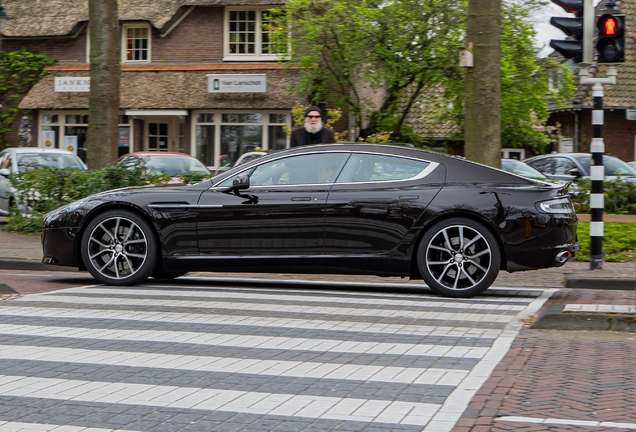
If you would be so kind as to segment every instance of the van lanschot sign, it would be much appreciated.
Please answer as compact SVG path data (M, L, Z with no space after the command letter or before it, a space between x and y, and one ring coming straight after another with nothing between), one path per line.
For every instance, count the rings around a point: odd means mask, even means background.
M265 74L244 74L224 75L208 74L208 93L263 93L267 92L267 78Z

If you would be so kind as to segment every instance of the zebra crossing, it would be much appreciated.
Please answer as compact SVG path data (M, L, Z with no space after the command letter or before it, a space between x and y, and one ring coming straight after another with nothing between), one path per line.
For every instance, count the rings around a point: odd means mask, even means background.
M130 288L95 285L24 297L0 303L0 431L303 431L307 430L382 431L451 431L473 396L509 348L525 317L537 311L549 296L548 290L492 290L479 299L447 299L429 295L392 292L351 292L331 287L312 289L219 287L205 280L184 279L179 285L151 284Z

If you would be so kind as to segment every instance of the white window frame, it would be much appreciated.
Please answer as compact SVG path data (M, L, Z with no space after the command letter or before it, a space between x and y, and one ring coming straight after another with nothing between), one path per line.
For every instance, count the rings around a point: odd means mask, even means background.
M224 13L224 26L223 61L275 61L282 60L287 53L267 54L262 54L262 31L262 18L263 12L272 9L271 6L264 7L245 6L241 7L226 7ZM254 11L256 16L255 35L255 41L256 53L251 53L239 54L230 52L230 13L235 11Z
M122 25L121 30L121 59L122 63L130 64L131 63L135 64L144 63L150 63L152 56L152 30L149 24L145 23L127 23ZM147 59L145 60L128 60L127 57L127 39L128 41L127 32L130 29L135 29L138 28L142 28L147 30L148 34Z
M216 165L220 156L221 144L221 126L238 124L240 123L228 123L222 121L222 114L260 114L262 117L262 123L241 123L241 125L257 125L262 126L262 137L261 148L265 151L269 151L269 126L273 125L280 126L286 126L291 131L292 112L281 110L198 110L192 112L191 133L191 155L198 158L197 151L197 136L196 129L198 125L214 125L214 156L213 154L214 166L208 166L212 171L218 168ZM286 114L286 123L269 123L269 117L272 114ZM214 122L207 122L199 123L196 121L198 114L214 114ZM289 148L290 141L288 136L286 140L285 148Z
M519 153L520 155L520 159L518 160L522 160L526 158L525 152L524 148L501 148L502 158L506 159L510 159L510 153Z

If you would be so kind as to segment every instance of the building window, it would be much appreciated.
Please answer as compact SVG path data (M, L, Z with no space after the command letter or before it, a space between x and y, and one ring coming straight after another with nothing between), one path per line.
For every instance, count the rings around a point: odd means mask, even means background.
M521 160L525 159L525 149L515 148L502 148L501 150L502 158L508 159L512 159Z
M76 154L86 163L88 120L88 114L85 110L84 112L50 113L43 112L40 119L39 142L39 147L48 148L57 148L66 149ZM125 148L119 148L119 155L128 150L130 131L129 116L119 115L119 128L120 140L117 147L121 147L125 143ZM122 142L122 136L125 137L125 142Z
M228 112L217 111L213 112L201 112L196 114L193 134L196 138L196 157L207 166L217 168L222 165L233 164L242 154L261 149L267 151L287 148L288 142L285 130L291 126L291 119L288 112Z
M150 32L150 27L142 24L132 25L128 24L123 26L122 47L122 61L126 63L137 62L150 62L150 47L151 43Z
M280 58L281 50L276 50L269 37L269 31L267 27L270 22L268 18L269 13L267 9L263 8L254 9L238 8L226 8L225 15L225 37L224 60L277 60Z

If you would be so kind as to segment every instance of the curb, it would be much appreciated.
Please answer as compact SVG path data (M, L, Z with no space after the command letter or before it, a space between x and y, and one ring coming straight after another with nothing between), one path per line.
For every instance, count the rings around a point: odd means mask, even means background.
M583 313L563 312L565 305L548 305L539 315L534 323L529 327L532 329L568 330L609 331L636 332L636 317L632 314L604 313Z
M566 274L565 277L564 287L567 288L590 289L613 290L636 290L636 280L629 278L616 278L609 276L605 278L591 278L574 274Z
M45 264L39 261L27 259L22 259L0 258L0 270L36 271L53 271L72 272L76 272L79 270L74 267L64 267Z

